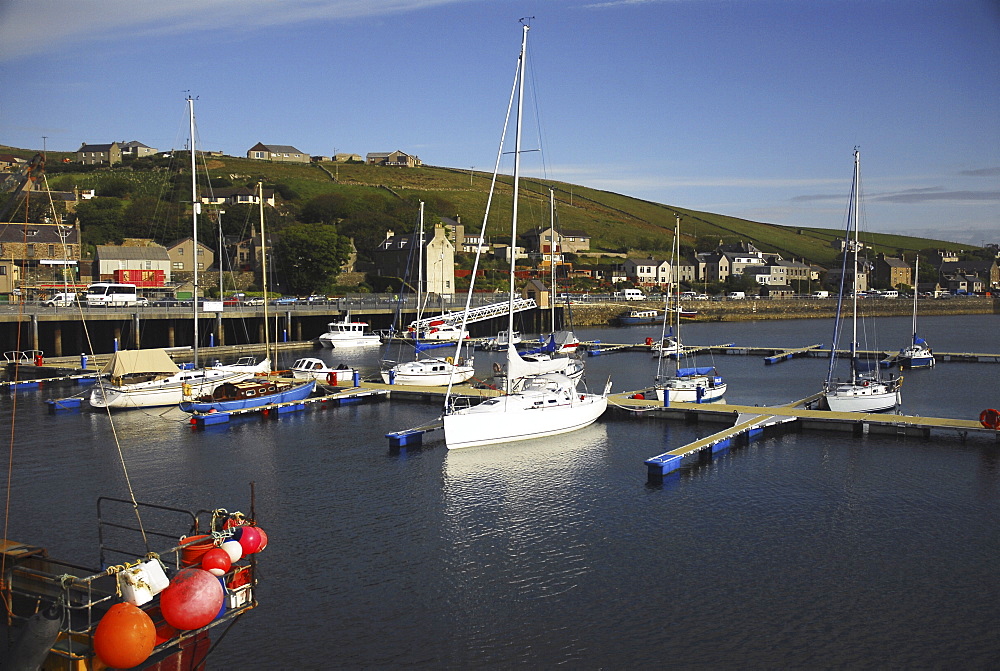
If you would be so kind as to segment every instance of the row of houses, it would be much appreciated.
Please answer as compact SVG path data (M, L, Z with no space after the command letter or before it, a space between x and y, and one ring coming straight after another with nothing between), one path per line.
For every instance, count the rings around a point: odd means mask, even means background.
M94 144L83 143L76 152L77 162L87 165L114 165L122 163L124 159L149 157L158 154L158 150L137 141ZM290 145L270 145L259 142L246 151L246 157L250 159L286 163L307 163L314 161L362 162L362 158L359 154L339 153L333 156L312 156ZM391 152L369 152L363 160L367 164L394 167L420 167L422 163L419 157L398 150ZM11 156L6 161L12 165L23 161ZM0 169L5 166L5 157L0 154ZM208 153L221 155L221 151Z

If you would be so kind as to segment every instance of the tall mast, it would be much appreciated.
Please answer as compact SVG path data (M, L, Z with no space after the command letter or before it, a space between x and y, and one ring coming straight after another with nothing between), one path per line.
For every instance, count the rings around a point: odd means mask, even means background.
M852 381L856 373L857 329L858 279L858 267L859 227L858 223L860 180L860 151L855 147L854 164L854 179L852 211L854 230L853 268L852 319L851 363Z
M419 214L418 237L417 241L418 253L418 271L417 294L417 301L418 321L422 316L424 307L423 302L426 302L426 293L424 283L424 202L420 200ZM418 339L421 335L417 333Z
M192 294L193 316L193 364L196 369L199 364L198 286L199 281L198 268L198 216L200 205L197 192L196 175L195 140L194 110L193 105L194 99L188 95L190 143L191 182L192 204L192 221L193 257L192 261L193 269L193 289Z
M258 182L259 200L259 221L261 240L262 261L261 265L262 275L262 283L264 295L264 305L263 309L264 321L265 349L265 358L270 357L270 346L268 316L268 299L267 270L267 254L265 230L263 187L262 182ZM271 360L273 367L277 357Z
M550 200L550 227L549 231L550 237L550 295L551 329L554 334L556 330L556 316L555 305L557 292L556 291L555 240L555 220L554 197L554 190L549 188Z
M511 242L509 299L508 316L508 352L513 346L514 314L513 308L515 285L515 255L513 251L516 243L518 212L518 198L520 166L520 156L524 86L527 34L530 27L526 24L522 24L522 40L518 68L517 113L516 117L513 180L513 192Z
M675 222L673 263L671 269L671 278L673 285L675 298L672 310L674 316L676 349L675 354L675 374L679 377L679 373L681 358L681 350L682 342L680 338L680 305L679 274L678 270L679 262L679 225L680 219L679 214L675 214Z
M917 334L916 322L917 314L917 296L918 294L917 289L919 269L919 251L916 255L913 288L913 302L912 331L912 344L916 346Z

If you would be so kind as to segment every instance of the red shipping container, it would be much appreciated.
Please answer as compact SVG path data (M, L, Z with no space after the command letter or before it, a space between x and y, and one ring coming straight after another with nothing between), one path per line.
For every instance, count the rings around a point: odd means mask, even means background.
M165 278L163 270L142 269L118 269L113 272L114 280L117 283L135 284L138 287L160 287L164 286Z

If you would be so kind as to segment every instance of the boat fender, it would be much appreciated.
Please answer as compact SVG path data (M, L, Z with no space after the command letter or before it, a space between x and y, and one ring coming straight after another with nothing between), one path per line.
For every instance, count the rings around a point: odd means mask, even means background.
M449 356L447 357L446 358L446 362L449 364L453 364L454 362L454 361L453 357Z
M336 386L338 377L336 372L330 372L327 376L327 383L332 386Z
M58 637L62 620L62 609L55 603L36 613L29 618L17 640L10 649L8 657L4 662L3 669L37 669L41 667Z
M1000 411L993 409L989 409L982 411L979 418L982 425L986 428L997 430L1000 430Z
M863 383L864 388L869 386L869 381L865 380Z
M498 362L494 362L492 367L495 374L499 374L502 373L502 367L500 363Z
M646 336L645 341L646 346L652 346L653 344L653 338L651 337L647 337Z
M182 383L182 394L185 396L191 396L193 393L193 388L191 384L187 383Z

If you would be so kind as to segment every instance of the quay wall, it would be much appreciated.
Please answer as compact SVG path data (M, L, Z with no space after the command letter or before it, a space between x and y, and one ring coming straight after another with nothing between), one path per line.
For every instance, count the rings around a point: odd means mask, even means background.
M836 313L837 299L780 299L707 301L683 300L684 307L699 311L697 321L741 321L787 319L824 318L833 319ZM572 318L574 326L594 326L611 324L616 316L627 310L638 309L663 309L663 301L641 301L613 303L573 303L572 308ZM918 316L972 314L1000 314L1000 298L980 297L933 299L920 300L918 306ZM912 316L912 301L904 299L863 299L859 304L859 313L869 316Z

